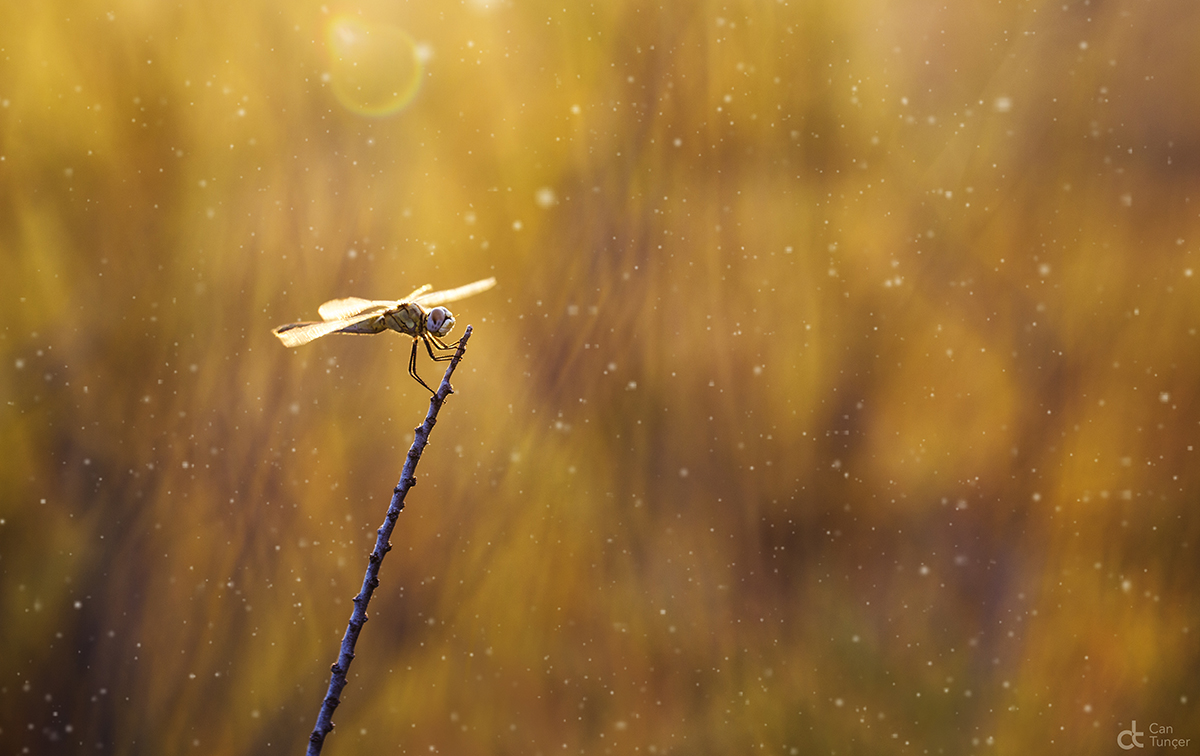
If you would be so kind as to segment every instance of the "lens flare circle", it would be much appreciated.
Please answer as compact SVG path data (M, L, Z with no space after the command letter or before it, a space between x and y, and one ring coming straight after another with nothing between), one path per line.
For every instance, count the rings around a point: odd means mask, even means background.
M330 20L326 35L330 67L328 80L334 95L342 105L352 112L372 116L385 116L399 111L410 103L418 91L423 71L422 54L412 39L398 27L380 23L369 23L353 16L339 15Z

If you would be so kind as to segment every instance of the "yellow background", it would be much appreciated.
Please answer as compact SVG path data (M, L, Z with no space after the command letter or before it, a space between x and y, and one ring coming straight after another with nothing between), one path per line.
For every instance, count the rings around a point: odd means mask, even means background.
M1200 13L1184 2L421 2L415 3L48 1L0 8L0 751L5 753L222 754L300 753L311 730L366 561L427 395L406 374L409 341L397 335L332 337L288 351L269 332L335 297L397 298L423 282L445 289L494 274L498 287L451 307L475 332L397 528L326 753L564 754L1107 753L1132 719L1199 739L1197 548L1200 208ZM381 42L352 60L334 53L338 22Z

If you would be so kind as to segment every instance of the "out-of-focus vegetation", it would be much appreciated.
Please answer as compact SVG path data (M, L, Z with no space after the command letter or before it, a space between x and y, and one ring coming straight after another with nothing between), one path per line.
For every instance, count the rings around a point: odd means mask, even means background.
M1198 526L1200 181L1199 15L1188 3L636 2L176 3L45 0L0 8L0 438L0 751L7 753L299 753L312 726L369 550L428 395L405 375L409 341L398 336L334 337L287 351L269 333L334 296L398 297L424 282L443 289L495 274L498 288L452 307L476 331L398 527L326 754L1100 753L1135 719L1197 739Z

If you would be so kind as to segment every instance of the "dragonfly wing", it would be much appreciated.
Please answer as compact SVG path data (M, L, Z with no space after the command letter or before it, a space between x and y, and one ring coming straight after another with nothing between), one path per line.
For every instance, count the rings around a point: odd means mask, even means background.
M346 325L346 321L326 321L322 322L305 322L282 325L272 331L286 347L297 347L338 330Z
M340 320L390 308L396 305L396 302L386 301L376 301L353 297L331 300L321 305L318 311L323 320L329 321Z
M423 307L431 307L463 299L490 289L495 285L497 279L493 277L474 282L457 288L429 293L421 295L412 300Z
M412 302L419 296L430 290L433 287L429 284L425 284L409 294L399 302Z
M334 333L372 334L381 332L387 328L385 319L378 314L372 313L367 315L320 322L305 322L289 324L278 327L272 331L286 347L297 347L329 334Z

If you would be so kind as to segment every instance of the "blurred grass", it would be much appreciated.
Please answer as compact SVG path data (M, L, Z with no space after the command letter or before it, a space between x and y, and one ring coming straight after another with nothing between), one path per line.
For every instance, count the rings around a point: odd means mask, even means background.
M210 3L183 7L132 1L110 4L49 2L0 8L0 289L0 439L0 751L16 753L298 753L312 725L369 549L426 398L406 376L403 338L332 338L289 353L268 332L337 296L397 297L426 281L441 289L495 274L501 285L453 308L476 334L398 530L327 752L584 753L1097 753L1135 718L1195 738L1197 477L1196 220L1196 13L1181 4L688 3L672 5ZM338 15L413 38L425 77L409 105L385 118L353 113L326 43Z

